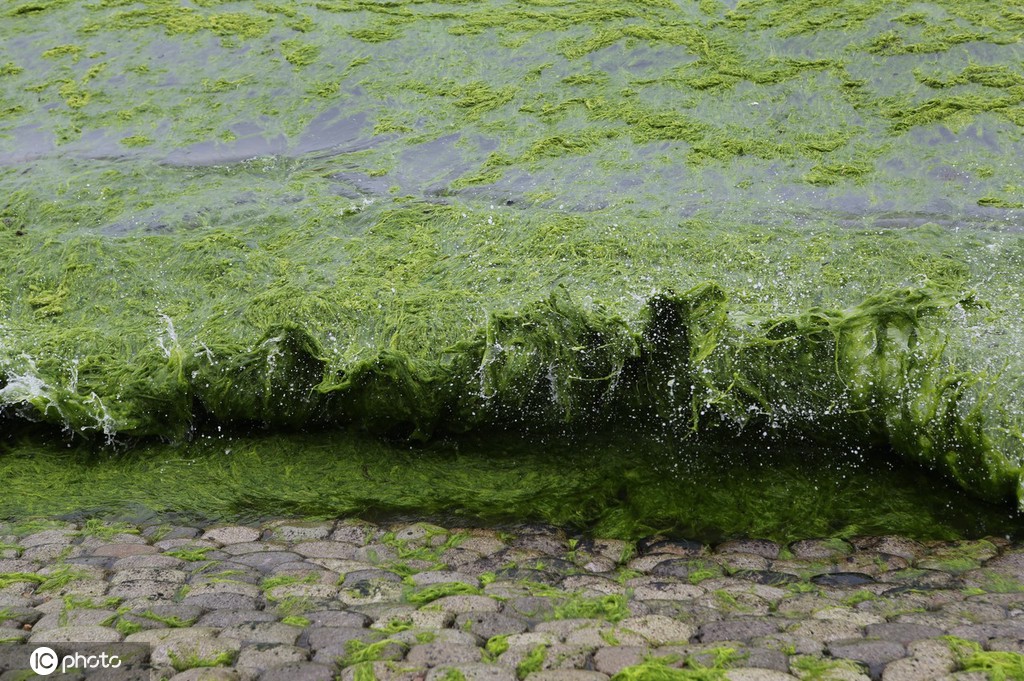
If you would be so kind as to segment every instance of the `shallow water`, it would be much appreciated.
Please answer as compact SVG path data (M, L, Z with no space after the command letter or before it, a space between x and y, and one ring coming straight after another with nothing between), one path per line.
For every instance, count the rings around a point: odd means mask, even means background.
M596 430L611 439L646 428L670 434L680 462L705 445L731 461L747 461L737 444L776 440L813 444L812 467L852 448L896 455L989 500L1013 505L1019 493L1024 431L1021 286L1024 278L1023 70L1024 14L986 2L885 3L822 7L810 2L539 2L376 3L357 0L291 0L276 3L41 0L8 6L0 26L0 401L5 428L14 436L39 421L96 445L125 446L138 459L180 447L202 427L351 429L420 442L504 426L565 437ZM21 436L5 445L7 462L29 462Z

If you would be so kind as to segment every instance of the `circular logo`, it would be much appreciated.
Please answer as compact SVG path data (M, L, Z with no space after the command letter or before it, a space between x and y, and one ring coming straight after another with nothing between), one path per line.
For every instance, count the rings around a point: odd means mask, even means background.
M57 653L49 647L38 647L31 655L29 663L32 671L39 675L45 676L50 674L55 671L58 666L59 660Z

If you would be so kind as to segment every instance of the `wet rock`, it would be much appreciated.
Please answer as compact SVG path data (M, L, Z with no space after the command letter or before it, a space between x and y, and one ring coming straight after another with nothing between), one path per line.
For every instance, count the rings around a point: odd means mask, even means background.
M259 610L260 598L229 592L217 592L197 595L188 595L183 600L183 604L199 607L205 610Z
M539 569L515 567L509 567L507 568L502 568L496 571L497 579L518 582L526 582L551 586L555 585L563 578L563 574L557 572Z
M347 557L347 558L374 565L378 565L392 562L398 559L398 554L394 548L385 544L372 544L357 548L353 555Z
M454 626L458 629L472 633L486 640L499 634L522 633L528 630L528 625L523 619L505 614L501 614L493 612L468 612L457 615Z
M610 676L614 675L624 668L642 663L650 654L650 649L646 646L610 646L597 649L592 657L595 670Z
M742 570L763 571L768 570L771 565L771 561L760 555L748 553L737 553L725 553L717 557L723 566L728 571L738 571Z
M963 619L965 623L991 622L1007 619L1007 611L1003 606L975 601L967 601L944 604L939 612Z
M258 677L259 681L333 681L335 672L333 667L309 662L297 662L269 669Z
M298 561L303 559L299 554L289 551L259 551L257 552L237 555L232 558L232 562L257 569L261 572L267 572L274 567L282 563Z
M473 575L449 570L432 570L415 574L410 577L415 586L421 587L438 584L450 584L457 583L466 584L474 587L478 587L480 583L479 578Z
M340 681L360 681L364 679L373 679L377 681L423 681L429 670L414 667L398 661L380 661L378 662L367 662L347 667L336 678Z
M159 554L147 554L143 555L135 555L122 558L115 560L111 565L111 569L117 572L136 569L171 570L182 570L188 566L187 562L178 558Z
M113 585L130 582L159 582L177 585L184 584L187 578L185 571L166 568L129 568L115 571L109 581ZM152 556L157 559L162 556Z
M885 622L867 625L865 632L868 638L891 641L906 645L914 641L942 636L944 632L939 628L921 624Z
M797 576L788 573L765 570L739 570L730 575L734 578L741 579L759 584L773 586L784 586L801 581Z
M91 552L91 556L101 557L123 558L129 556L152 554L160 553L156 547L145 544L131 543L111 543L100 545Z
M548 556L555 556L566 553L567 547L564 533L558 532L548 534L538 534L522 535L515 538L509 545L513 548L535 551Z
M198 667L177 674L170 678L170 681L239 681L241 677L237 671L221 667Z
M773 620L761 618L744 618L740 619L725 620L703 624L698 630L697 637L702 643L707 643L719 641L746 641L759 637L774 634L780 630L779 625Z
M325 540L329 538L334 530L334 522L319 522L285 521L273 525L269 532L272 539L278 541L294 543L296 542Z
M202 539L221 545L255 542L260 538L261 531L253 527L237 526L222 526L206 530L202 535Z
M707 553L706 547L702 543L685 540L672 540L657 538L646 540L641 540L637 546L637 550L642 554L674 554L679 556L692 557L696 557Z
M431 643L423 645L417 645L410 648L405 658L407 663L413 666L428 667L433 667L441 665L452 665L481 662L483 652L481 648L475 646L446 643Z
M778 544L772 541L757 539L743 539L741 540L733 540L722 543L715 548L715 552L719 554L751 554L759 556L769 560L775 559L779 557L780 548Z
M889 662L884 668L882 677L884 681L934 681L953 671L956 667L954 656L946 644L938 641L919 641L908 645L908 657Z
M200 536L201 530L197 528L188 526L171 526L151 525L142 531L142 536L148 540L156 538L159 540L180 539L192 539Z
M254 678L260 672L290 664L302 663L309 660L309 651L305 649L291 645L262 643L253 645L247 645L243 647L235 663L235 667L247 678Z
M755 646L781 651L791 652L795 654L815 656L821 654L824 649L823 641L806 636L785 632L754 639L750 643Z
M583 669L591 664L591 649L583 646L563 644L555 644L545 648L543 659L540 664L540 670L554 670ZM505 667L516 669L532 654L536 647L520 646L522 647L511 647L499 657L498 662Z
M857 537L850 541L858 551L873 551L895 555L912 562L925 553L925 547L919 542L907 538L889 535L877 537Z
M863 573L851 572L836 572L834 573L822 574L811 577L811 582L817 585L838 588L855 588L873 584L876 580L869 575Z
M842 557L852 552L853 548L850 544L844 541L835 539L809 539L795 542L788 547L790 551L797 559L822 560L830 560Z
M899 556L883 553L867 551L868 552L860 552L841 558L836 562L841 571L862 573L867 574L877 579L881 575L891 572L908 568L911 562Z
M497 613L501 607L500 602L487 596L462 594L443 597L430 603L431 607L458 614L467 613Z
M77 535L76 530L70 529L50 529L27 535L18 540L18 544L23 548L27 548L41 545L52 544L57 544L70 545L75 539Z
M245 644L269 644L293 646L302 633L302 628L277 622L258 622L240 624L224 628L219 636L238 640Z
M29 639L29 644L62 643L108 643L121 641L124 637L114 629L105 626L91 625L84 625L80 626L69 626L33 632Z
M937 570L930 570L915 568L903 569L879 575L879 581L894 584L900 584L917 589L942 589L959 588L960 582L957 576L950 573Z
M458 546L459 549L472 551L483 557L490 556L506 549L507 547L503 542L492 536L473 536L461 542Z
M403 578L391 571L375 568L367 568L346 573L345 577L342 583L342 588L358 588L360 584L380 581L401 582Z
M634 570L644 573L648 573L656 566L667 561L674 560L679 560L678 555L670 553L658 553L638 557L630 561L627 566L630 570Z
M489 664L477 663L475 664L467 664L449 665L438 667L429 671L424 681L449 681L452 677L452 671L457 672L466 681L518 681L514 671L502 666Z
M648 616L625 618L619 625L624 629L629 630L641 635L651 644L657 646L675 643L687 643L697 630L692 625L660 615L646 615Z
M287 544L266 542L244 542L246 543L230 544L222 546L216 553L228 556L237 556L267 551L283 551L288 549ZM209 555L215 555L212 551Z
M949 635L975 641L984 644L990 639L1003 638L1009 638L1024 639L1024 621L1007 620L1007 621L976 624L955 627L949 630Z
M723 676L729 681L793 681L794 677L780 671L768 669L748 668L747 667L730 669L725 671Z
M181 583L157 581L130 581L117 584L109 589L109 596L125 599L142 598L155 601L169 601L175 598L181 587Z
M369 629L343 626L339 627L313 626L305 630L299 640L299 645L306 645L315 653L319 652L330 647L336 647L344 650L344 646L352 639L364 643L370 643L386 638L383 633Z
M630 585L633 590L633 598L640 601L653 600L691 600L703 596L707 591L700 587L676 581L666 581L656 578L641 578L637 580L631 580Z
M700 580L721 576L724 572L720 564L712 560L693 558L668 558L653 566L649 572L653 576L674 578L698 584Z
M38 633L52 630L62 627L100 626L113 620L117 615L115 611L103 609L76 609L73 610L47 614L36 622L32 628L33 633Z
M196 623L197 626L212 627L229 627L241 624L277 621L277 617L274 613L257 610L218 610L202 615Z
M562 670L548 670L532 673L527 678L528 681L607 681L608 676L599 672L575 669L564 669Z
M4 613L3 622L12 622L21 625L27 624L32 625L39 621L43 617L44 613L34 608L20 607L2 607Z
M906 655L906 650L902 644L892 641L857 639L847 639L830 642L827 647L829 654L836 658L856 660L866 665L872 679L880 679L885 665Z
M355 560L360 547L339 542L325 541L307 541L299 543L293 545L291 550L296 553L309 558L329 558L351 560Z
M817 641L829 642L858 636L863 633L863 626L855 623L830 620L810 619L799 623L788 629L788 633Z
M623 585L616 581L603 576L588 574L566 576L559 584L559 588L570 593L577 592L585 596L620 595L626 593Z
M1010 637L1008 638L993 638L986 641L984 645L985 649L989 651L999 651L1020 654L1024 654L1024 639L1018 638Z
M591 623L571 631L564 636L564 642L571 645L582 646L593 649L608 645L627 646L645 646L648 642L645 637L635 632L616 625L604 622L591 622Z
M371 523L353 519L344 519L337 522L329 538L332 541L338 541L359 546L365 545L375 538L379 532L379 528Z
M774 649L754 647L755 648L741 648L737 650L738 657L740 661L739 663L742 667L772 670L785 673L789 670L788 656L779 650Z
M621 540L611 539L588 539L581 542L581 550L606 558L617 564L624 562L632 552L633 548L631 544Z
M502 612L531 621L539 621L549 619L554 615L554 607L551 598L530 596L510 598L502 606Z
M371 618L362 613L346 610L325 610L306 613L304 615L310 622L310 626L315 627L336 627L359 628L367 627L372 622Z

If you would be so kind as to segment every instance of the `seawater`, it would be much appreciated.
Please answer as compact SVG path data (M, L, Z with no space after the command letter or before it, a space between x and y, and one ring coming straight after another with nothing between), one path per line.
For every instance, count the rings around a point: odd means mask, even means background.
M36 0L9 4L0 23L0 399L5 436L0 461L12 486L0 510L10 516L135 507L211 515L386 512L538 517L630 536L645 532L792 536L939 527L955 535L1014 531L1024 444L1022 333L1024 69L1019 41L1024 15L988 2L860 3L823 7L813 2L373 2L358 0L224 2ZM233 470L244 483L221 505L168 484L154 463L180 460ZM360 497L347 474L310 474L323 464L347 470L368 451L403 474ZM919 473L931 482L873 520L863 501ZM479 495L446 493L447 504L400 490L465 475ZM784 491L791 511L762 522L743 498ZM61 499L30 491L39 475L60 481ZM294 458L295 489L278 474L277 457ZM98 480L117 480L136 492L115 499ZM713 480L716 500L700 498L694 480ZM542 503L544 486L572 492ZM565 516L587 498L594 511ZM822 480L823 498L800 478ZM818 519L793 530L795 516Z

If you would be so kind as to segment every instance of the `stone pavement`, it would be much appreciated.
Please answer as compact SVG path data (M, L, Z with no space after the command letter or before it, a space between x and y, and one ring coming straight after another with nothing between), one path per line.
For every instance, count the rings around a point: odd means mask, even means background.
M436 681L601 681L605 679L730 679L734 681L817 679L920 681L1024 677L1024 548L999 538L955 543L921 543L893 536L799 541L785 547L765 540L736 540L713 546L655 538L638 543L572 537L554 527L528 525L501 529L445 528L425 523L374 524L351 520L323 522L269 521L259 526L188 527L163 524L136 526L92 520L79 524L0 525L0 646L29 652L33 643L142 642L150 644L153 678L177 681L218 680L301 681L390 679ZM25 678L22 672L6 671L0 681Z

